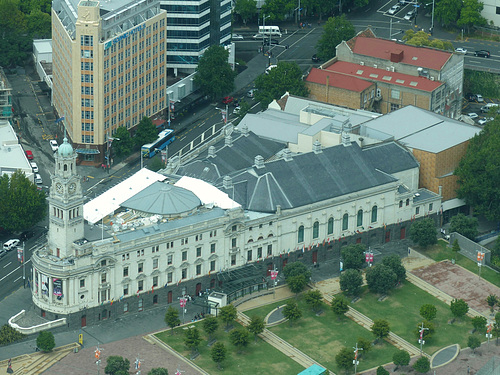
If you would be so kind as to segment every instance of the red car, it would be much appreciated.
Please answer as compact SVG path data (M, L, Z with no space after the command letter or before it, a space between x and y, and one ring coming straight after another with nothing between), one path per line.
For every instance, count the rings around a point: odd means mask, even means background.
M32 151L28 150L26 150L25 153L28 160L33 160L34 158L33 153L32 155Z
M230 96L227 96L223 98L222 101L223 104L231 104L229 103L233 102L234 98Z

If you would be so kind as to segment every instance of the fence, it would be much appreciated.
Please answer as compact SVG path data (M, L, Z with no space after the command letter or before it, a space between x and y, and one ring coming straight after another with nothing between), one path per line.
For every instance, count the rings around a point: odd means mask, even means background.
M449 245L447 246L452 246L455 240L457 240L460 247L460 253L475 262L477 262L477 253L480 252L484 253L484 264L489 264L491 260L491 253L488 249L456 232L450 233Z

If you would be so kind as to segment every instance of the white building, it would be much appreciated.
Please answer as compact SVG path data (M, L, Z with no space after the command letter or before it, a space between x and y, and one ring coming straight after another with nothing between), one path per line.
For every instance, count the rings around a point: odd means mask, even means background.
M21 170L30 181L34 182L35 175L23 149L13 128L9 121L5 120L0 120L0 176L4 174L11 175L17 170Z
M405 238L411 220L434 214L440 205L440 196L418 186L419 164L407 150L392 141L363 149L344 132L341 145L323 149L316 141L312 151L295 156L280 142L262 139L242 127L240 133L226 131L224 138L199 151L188 163L172 157L164 176L143 175L149 180L139 192L127 197L109 196L103 201L112 201L114 214L109 215L104 205L84 205L75 163L75 152L65 139L56 154L56 167L49 200L50 224L48 242L33 251L33 300L41 315L51 319L64 317L71 326L83 326L124 313L141 311L156 304L176 303L179 296L214 289L227 294L228 301L267 287L269 271L274 268L281 270L289 262L323 263L338 271L340 248L349 243L379 244ZM88 225L83 217L97 223L102 218L104 226Z

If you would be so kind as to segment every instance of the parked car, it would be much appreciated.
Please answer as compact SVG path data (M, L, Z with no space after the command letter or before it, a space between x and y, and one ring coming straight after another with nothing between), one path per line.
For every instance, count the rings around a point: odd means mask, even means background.
M478 121L479 126L480 125L483 125L487 123L488 122L492 121L495 118L491 117L486 117L488 118L483 118Z
M484 97L483 99L482 95L478 94L474 94L476 95L476 98L477 102L481 103L484 102Z
M58 150L58 145L56 140L50 140L49 143L52 150L54 152Z
M3 250L5 251L9 251L13 249L19 244L20 240L18 239L11 239L9 240L3 244Z
M466 114L472 119L475 119L479 117L477 113L474 112Z
M222 101L223 104L230 104L232 101L233 103L234 97L230 96L227 96L223 98Z
M394 5L389 9L388 14L393 15L395 14L400 10L401 6L402 5L396 4Z
M40 174L36 173L35 176L35 182L38 186L39 185L43 184L43 181Z
M258 89L254 88L250 89L247 93L247 97L252 98L254 98L256 91L258 91Z
M232 40L242 40L244 39L242 35L238 34L232 34Z
M481 112L484 113L489 112L491 108L498 108L499 106L499 104L495 103L489 103L481 107Z
M238 105L235 109L234 107L233 114L238 115L241 109L240 105L239 107Z
M471 93L466 93L464 96L466 100L470 101L468 102L476 101L477 99L476 95Z
M466 55L467 53L467 49L460 47L459 47L455 49L456 54L457 53Z
M486 50L477 50L479 51L475 51L474 54L475 56L480 57L489 58L490 56L490 52Z
M30 162L31 167L34 173L38 173L39 171L39 169L36 163L37 162Z
M33 160L34 158L32 151L28 150L26 150L25 153L28 160Z
M413 10L408 11L406 15L405 14L404 19L408 21L412 19L416 16L416 9L411 9Z

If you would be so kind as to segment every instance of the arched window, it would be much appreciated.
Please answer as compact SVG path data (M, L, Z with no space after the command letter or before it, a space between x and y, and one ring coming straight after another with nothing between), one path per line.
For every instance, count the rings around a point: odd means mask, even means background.
M342 230L344 231L348 229L348 215L347 213L343 215L342 224Z
M377 217L378 213L377 211L378 209L376 205L375 204L372 208L371 215L371 221L372 223L377 222Z
M314 239L319 237L319 223L317 220L315 223L314 221L313 228L313 237Z
M403 202L401 199L399 202L399 208L402 208L403 204Z
M361 208L359 211L358 209L357 218L357 226L359 227L363 225L363 211Z
M332 234L333 233L334 225L334 220L332 216L330 219L329 217L328 224L328 234Z
M64 164L64 171L65 171L69 170L67 168L67 164Z
M304 227L305 226L301 225L298 230L298 243L304 242Z
M406 206L409 206L409 202L410 202L409 198L407 199L406 200Z

